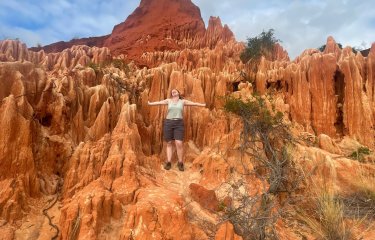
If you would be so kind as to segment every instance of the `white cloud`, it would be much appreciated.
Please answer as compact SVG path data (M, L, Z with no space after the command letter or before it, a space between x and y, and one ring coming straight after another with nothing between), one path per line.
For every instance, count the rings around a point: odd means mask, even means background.
M308 48L315 48L325 44L328 36L333 36L337 42L341 42L343 45L360 46L363 41L370 47L375 38L374 30L375 26L375 21L373 20L372 28L370 22L375 17L375 9L373 6L373 1L368 0L362 1L346 0L348 1L336 1L332 0L326 1L319 0L311 1L293 0L289 1L285 0L258 1L252 0L232 0L229 7L222 4L230 2L228 1L222 1L214 4L209 0L192 0L196 5L200 6L202 15L206 22L210 15L220 16L223 23L227 23L234 33L237 40L246 41L246 37L253 37L265 30L272 28L275 29L275 37L282 40L282 45L293 59Z
M0 1L0 38L19 38L29 46L35 46L39 43L45 45L59 41L68 41L75 37L79 37L102 36L110 33L115 25L123 22L126 18L136 7L140 2L137 0L129 0L125 1L121 0L106 1L92 0L76 0L74 1L60 0L51 1L47 0L34 1L20 0L14 0L10 1Z

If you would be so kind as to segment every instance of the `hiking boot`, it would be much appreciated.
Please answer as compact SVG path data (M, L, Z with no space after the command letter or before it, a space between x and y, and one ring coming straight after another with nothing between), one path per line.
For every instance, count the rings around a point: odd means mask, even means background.
M166 162L164 165L164 169L166 170L170 170L171 168L171 162Z
M178 168L180 171L184 171L184 163L182 162L178 162L177 166L178 164Z

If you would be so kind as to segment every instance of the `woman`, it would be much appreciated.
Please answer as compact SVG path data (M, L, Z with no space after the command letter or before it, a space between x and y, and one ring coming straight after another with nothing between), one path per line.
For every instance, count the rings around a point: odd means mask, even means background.
M154 102L148 102L148 105L152 106L159 105L168 105L168 111L166 119L164 120L164 124L163 129L164 139L167 143L167 161L164 165L165 170L169 170L171 167L171 162L173 150L173 141L174 139L177 151L178 159L178 167L180 171L184 171L183 154L184 123L183 120L183 106L201 106L205 108L206 104L197 103L186 100L181 98L180 92L176 89L172 89L171 94L171 98L160 101Z

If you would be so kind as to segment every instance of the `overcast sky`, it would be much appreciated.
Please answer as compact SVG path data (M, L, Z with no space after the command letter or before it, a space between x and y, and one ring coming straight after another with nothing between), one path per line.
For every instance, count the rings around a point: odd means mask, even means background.
M328 36L333 36L335 40L345 46L349 45L353 47L369 48L375 40L375 0L338 0L334 1L312 0L263 0L192 0L201 10L202 17L207 26L209 16L219 16L223 24L227 24L234 33L237 40L246 41L247 37L253 37L271 28L275 30L275 37L281 40L283 46L288 52L292 59L301 54L304 49L319 47L325 43ZM26 43L29 48L38 44L45 45L59 41L68 41L74 38L105 35L110 33L115 25L124 21L129 14L139 5L140 0L41 0L37 1L23 0L0 0L0 39L11 38L17 38Z

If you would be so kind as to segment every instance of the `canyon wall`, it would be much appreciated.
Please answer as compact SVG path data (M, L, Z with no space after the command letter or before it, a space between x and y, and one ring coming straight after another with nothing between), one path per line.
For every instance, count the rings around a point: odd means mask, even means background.
M283 120L291 129L298 142L292 154L297 163L311 171L311 177L321 184L326 179L334 190L353 191L350 180L355 179L362 168L373 170L373 165L347 159L348 155L363 145L374 150L375 100L375 43L371 48L367 57L353 53L350 47L340 49L332 37L328 37L325 51L308 49L292 61L279 43L273 51L274 62L262 58L256 68L249 63L242 63L239 56L246 45L236 41L230 29L217 17L211 17L206 29L200 14L200 9L189 0L174 1L170 0L155 1L142 0L139 7L122 23L114 27L112 34L103 37L79 40L65 44L60 43L32 51L19 41L0 41L0 150L0 236L6 239L50 239L56 236L61 239L240 239L231 223L222 219L224 207L231 202L224 185L243 179L250 194L261 193L269 183L253 175L243 175L243 165L253 168L253 159L240 151L242 124L240 119L222 110L225 96L234 96L247 100L257 91L267 103L274 102L275 110L283 112ZM173 88L177 88L185 99L206 104L206 107L184 107L185 136L184 146L186 172L177 172L174 160L171 171L163 170L162 165L166 158L166 145L162 137L162 126L167 110L165 106L149 106L146 102L167 99ZM285 219L275 222L278 233L288 239L313 239L312 235L295 226L291 227ZM306 187L299 190L303 195L308 193ZM365 161L371 161L371 154Z

